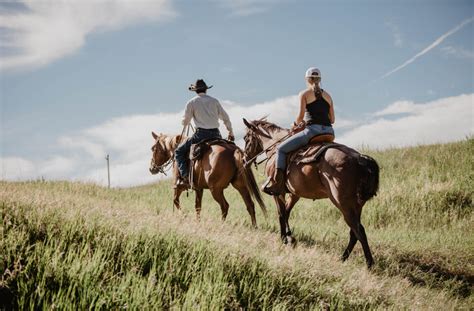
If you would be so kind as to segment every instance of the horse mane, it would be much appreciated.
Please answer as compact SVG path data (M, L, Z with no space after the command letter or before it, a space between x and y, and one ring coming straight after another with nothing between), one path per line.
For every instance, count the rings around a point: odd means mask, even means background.
M282 131L286 131L288 130L277 125L266 120L267 117L266 116L262 118L257 120L252 121L252 122L255 126L260 127L267 131L268 132Z
M179 135L174 135L160 134L159 139L160 142L162 143L166 150L170 151L174 151L180 143L184 141L187 137Z

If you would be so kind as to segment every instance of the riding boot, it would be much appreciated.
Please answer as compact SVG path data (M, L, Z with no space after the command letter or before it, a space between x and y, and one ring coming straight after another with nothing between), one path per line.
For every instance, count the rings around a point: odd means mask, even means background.
M177 179L176 183L175 188L182 188L184 190L188 190L190 187L190 185L188 177L183 177L179 176Z
M285 179L285 175L283 169L277 169L274 178L269 180L264 184L263 191L268 194L273 195L281 195L286 193Z

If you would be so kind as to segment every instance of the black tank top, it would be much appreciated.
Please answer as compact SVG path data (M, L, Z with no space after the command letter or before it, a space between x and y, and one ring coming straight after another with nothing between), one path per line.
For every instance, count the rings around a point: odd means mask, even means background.
M329 103L326 101L322 95L323 89L320 94L315 93L316 100L306 105L305 120L308 124L318 124L327 126L331 126L329 115L329 111L330 107Z

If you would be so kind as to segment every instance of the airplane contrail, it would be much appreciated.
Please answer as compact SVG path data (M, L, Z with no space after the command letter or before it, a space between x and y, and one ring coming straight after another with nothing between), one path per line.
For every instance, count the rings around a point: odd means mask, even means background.
M455 33L474 20L474 16L470 18L463 21L463 22L452 29L438 38L432 43L427 47L417 54L405 62L401 65L390 71L384 74L380 79L383 79L398 71L414 61L434 48L444 41L446 38Z

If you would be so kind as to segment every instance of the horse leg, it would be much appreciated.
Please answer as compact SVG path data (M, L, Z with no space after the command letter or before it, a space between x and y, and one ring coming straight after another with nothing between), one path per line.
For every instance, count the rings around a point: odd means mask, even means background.
M343 261L347 260L352 251L354 247L357 242L357 239L355 234L353 230L351 228L350 231L350 239L348 245L343 254L341 258L342 262Z
M183 191L183 188L178 187L174 189L174 196L173 203L177 210L180 210L180 196Z
M373 266L374 262L371 252L368 242L367 237L365 231L365 229L362 224L359 223L359 231L360 239L363 249L366 260L367 266L369 269Z
M246 206L247 210L250 215L253 228L257 228L256 218L255 213L255 208L254 203L248 190L246 186L241 178L238 178L237 180L232 183L234 187L235 188L236 188L242 197Z
M216 201L217 201L221 208L222 216L222 220L223 222L226 218L228 212L229 206L229 205L224 196L222 187L218 189L214 188L212 189L210 189L212 195L215 200Z
M290 244L295 245L296 245L296 240L292 235L292 233L289 224L289 219L291 211L295 204L299 201L300 197L296 196L297 195L290 194L287 199L285 205L286 228L286 235Z
M278 216L279 216L280 228L280 232L282 241L284 244L288 244L287 234L286 226L287 228L287 222L285 205L284 201L285 199L284 195L279 195L281 196L273 196L274 199L277 206Z
M364 228L360 222L360 218L362 209L362 205L359 205L355 196L344 192L340 184L334 179L323 179L323 183L329 191L329 197L332 202L342 213L346 222L351 230L349 243L341 258L342 260L346 260L349 256L358 239L361 242L366 260L367 267L370 269L374 262L367 239Z
M346 222L350 227L352 232L355 236L355 238L361 242L364 253L366 260L367 267L370 269L373 265L374 261L371 253L367 238L364 227L360 222L360 213L343 213ZM343 259L347 251L347 257L348 257L353 248L356 243L351 234L351 238L348 246L342 257Z
M202 201L203 193L203 189L195 189L195 204L196 216L198 221L200 220L200 216Z

